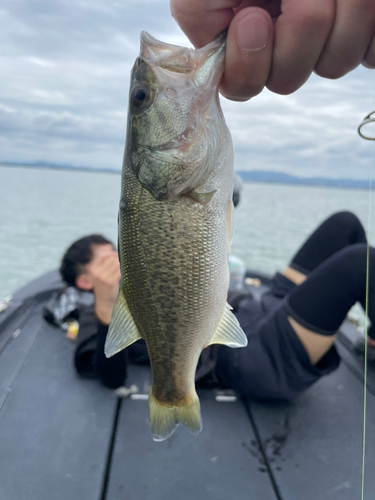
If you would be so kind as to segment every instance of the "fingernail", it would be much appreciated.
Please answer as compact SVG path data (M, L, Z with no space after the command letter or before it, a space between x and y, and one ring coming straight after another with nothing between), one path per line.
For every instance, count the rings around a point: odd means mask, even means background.
M257 13L250 13L239 22L237 28L237 42L240 48L246 51L256 51L265 48L267 44L269 36L269 24L263 16Z

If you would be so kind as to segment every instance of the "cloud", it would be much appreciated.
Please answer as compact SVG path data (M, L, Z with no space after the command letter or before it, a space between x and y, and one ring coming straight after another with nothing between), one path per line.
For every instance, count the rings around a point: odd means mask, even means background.
M358 136L357 127L372 105L372 88L373 72L359 67L355 72L335 82L323 80L313 75L303 88L288 97L272 94L266 90L259 96L244 104L222 101L225 116L233 137L234 146L236 151L236 168L241 169L265 169L281 171L301 176L320 175L334 177L356 177L368 178L368 171L371 161L370 149L371 145Z
M5 76L0 89L0 161L46 161L100 167L120 168L123 154L130 70L139 51L139 34L144 29L163 41L180 45L190 45L170 15L168 2L164 0L143 0L141 9L138 0L53 0L13 0L0 10L0 41L2 49L0 57L0 73ZM235 103L222 99L223 110L233 137L236 168L274 170L300 175L322 175L334 177L367 178L372 156L371 144L359 138L356 129L360 121L372 109L373 93L373 72L360 68L338 81L328 81L313 75L302 89L290 96L279 96L266 91L247 103Z

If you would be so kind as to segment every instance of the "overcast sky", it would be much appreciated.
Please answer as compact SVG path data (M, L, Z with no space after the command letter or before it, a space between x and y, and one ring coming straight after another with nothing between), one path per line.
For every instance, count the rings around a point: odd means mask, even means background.
M170 15L168 0L12 0L0 0L0 76L0 161L32 162L40 160L62 164L121 169L124 144L129 74L139 49L139 34L143 29L165 42L190 45ZM240 170L275 170L302 176L320 175L330 177L368 178L370 166L375 157L374 144L359 138L356 131L358 124L375 106L375 72L361 67L338 81L325 80L313 75L303 88L290 96L279 96L266 91L246 103L233 103L222 98L223 111L232 134L235 150L235 169Z

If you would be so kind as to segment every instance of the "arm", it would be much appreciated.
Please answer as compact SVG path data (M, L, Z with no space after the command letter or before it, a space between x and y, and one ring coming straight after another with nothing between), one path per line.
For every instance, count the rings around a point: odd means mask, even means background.
M99 257L90 264L90 272L94 280L95 308L85 311L80 319L80 328L78 336L79 343L75 356L75 365L78 372L82 375L92 377L97 377L108 387L115 388L124 384L126 377L127 353L122 351L110 358L106 358L104 354L104 347L112 311L115 302L118 294L120 277L120 269L117 254L114 250L113 252Z
M375 2L370 0L191 0L171 0L171 11L181 28L196 47L201 47L211 41L224 30L228 29L225 69L221 87L222 94L227 98L238 101L244 101L260 93L265 86L271 91L281 94L289 94L295 91L305 83L313 71L320 76L333 79L341 77L362 63L368 68L375 68Z
M78 374L86 378L99 378L104 385L112 388L116 388L124 384L126 378L127 368L127 356L126 351L122 351L111 358L107 359L104 354L104 345L108 329L108 325L102 324L95 315L94 307L88 307L80 314L80 323L77 341L77 345L74 356L74 364Z

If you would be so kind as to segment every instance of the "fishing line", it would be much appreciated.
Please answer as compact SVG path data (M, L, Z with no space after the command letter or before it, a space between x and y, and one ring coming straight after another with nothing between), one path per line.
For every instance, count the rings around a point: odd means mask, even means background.
M371 223L372 184L373 162L370 165L369 180L368 203L368 219L366 263L366 280L365 303L365 318L364 361L364 377L363 400L363 417L362 440L362 460L361 483L361 500L364 500L365 468L366 440L367 400L367 386L368 364L368 329L369 325L368 310L369 288L369 258ZM375 141L374 125L375 117L375 111L366 116L358 128L358 132L361 137L367 140ZM365 135L362 129L365 125L369 125L371 122L371 136ZM373 98L373 105L375 108L375 92ZM375 152L373 148L373 155Z
M368 327L369 323L368 314L368 303L369 281L369 240L371 224L370 225L371 217L371 198L372 176L372 169L370 168L368 203L368 222L367 241L366 264L366 282L365 315L365 337L364 360L364 378L363 401L363 419L362 442L362 463L361 486L361 500L364 500L365 463L366 443L366 428L367 406L367 379L368 357Z

